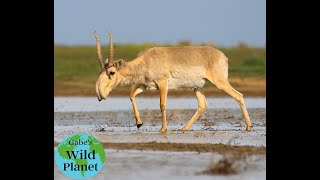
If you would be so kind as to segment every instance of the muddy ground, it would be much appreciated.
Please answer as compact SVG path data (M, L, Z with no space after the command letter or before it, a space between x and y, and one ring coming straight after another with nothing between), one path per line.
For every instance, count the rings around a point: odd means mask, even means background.
M266 117L265 98L246 98L245 100L253 126L253 131L245 132L245 123L238 105L232 98L207 98L208 108L200 118L194 124L189 131L182 132L176 130L182 127L192 116L197 106L196 98L174 98L168 99L167 112L168 129L167 133L162 134L157 131L161 128L161 115L158 98L139 98L137 103L140 110L141 118L144 124L138 131L136 127L130 100L126 98L110 98L100 103L94 98L66 98L55 98L54 126L55 146L66 136L77 133L86 133L92 135L101 141L106 149L107 155L106 164L101 172L92 179L137 179L142 177L151 179L211 179L213 175L215 179L265 179L266 143ZM241 161L241 171L234 175L214 175L204 173L213 162L229 154L246 155ZM63 175L55 168L55 179L68 179Z

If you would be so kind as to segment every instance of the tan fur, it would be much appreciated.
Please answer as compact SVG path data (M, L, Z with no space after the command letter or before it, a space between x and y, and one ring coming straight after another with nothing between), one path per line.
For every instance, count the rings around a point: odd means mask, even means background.
M246 130L250 131L251 127L251 123L243 99L242 94L233 89L228 81L228 58L219 50L209 46L189 46L185 47L157 47L149 49L142 53L134 60L127 62L120 62L114 67L109 68L99 76L96 87L98 88L97 95L99 100L106 98L110 91L119 85L133 84L136 88L133 89L130 96L135 114L137 125L142 124L135 101L135 96L145 90L152 89L160 89L160 106L162 113L162 127L160 131L163 132L166 130L166 101L168 89L194 89L199 103L199 108L195 114L182 130L188 130L193 123L201 114L207 106L202 89L206 79L236 99L242 110L246 124ZM106 74L112 72L116 73L109 78Z

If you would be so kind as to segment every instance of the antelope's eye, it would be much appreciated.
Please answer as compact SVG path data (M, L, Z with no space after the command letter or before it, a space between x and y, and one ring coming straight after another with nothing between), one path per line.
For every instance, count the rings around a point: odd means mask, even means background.
M110 74L110 75L114 75L116 73L111 71Z

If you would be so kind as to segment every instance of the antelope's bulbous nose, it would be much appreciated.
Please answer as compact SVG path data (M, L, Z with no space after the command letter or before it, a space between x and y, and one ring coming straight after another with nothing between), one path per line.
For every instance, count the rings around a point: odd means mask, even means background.
M106 99L106 97L101 95L98 97L98 100L99 102Z
M100 96L101 100L105 100L107 96L107 95L100 94Z

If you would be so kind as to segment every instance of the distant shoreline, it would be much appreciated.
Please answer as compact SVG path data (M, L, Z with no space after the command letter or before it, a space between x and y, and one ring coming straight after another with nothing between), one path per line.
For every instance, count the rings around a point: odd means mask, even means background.
M55 89L55 96L79 96L88 97L95 96L95 94L89 91L78 90L74 89L68 90L57 89L59 88ZM245 88L238 88L237 90L247 97L265 97L266 95L266 90L264 89L258 89L252 90ZM205 88L204 90L206 98L207 97L229 97L229 95L220 90L216 88L210 87L212 88ZM193 91L191 90L178 90L174 91L169 91L168 96L171 97L194 97L195 95ZM122 89L120 90L115 90L109 94L109 97L125 97L129 96L130 92L129 90ZM156 91L146 91L141 94L139 94L139 97L158 97L160 92Z
M230 78L230 83L236 90L240 92L246 97L266 97L266 82L264 78ZM82 87L78 88L64 88L59 86L54 88L54 96L95 96L94 82L92 85L88 84L78 84ZM214 86L204 87L204 92L206 97L222 97L224 96L229 97L229 95ZM130 87L119 87L109 93L109 97L121 97L125 96L125 97L129 96L130 92ZM169 91L168 96L173 97L195 97L193 90L175 90L173 91ZM159 97L159 92L155 90L151 91L146 91L138 95L140 97Z

